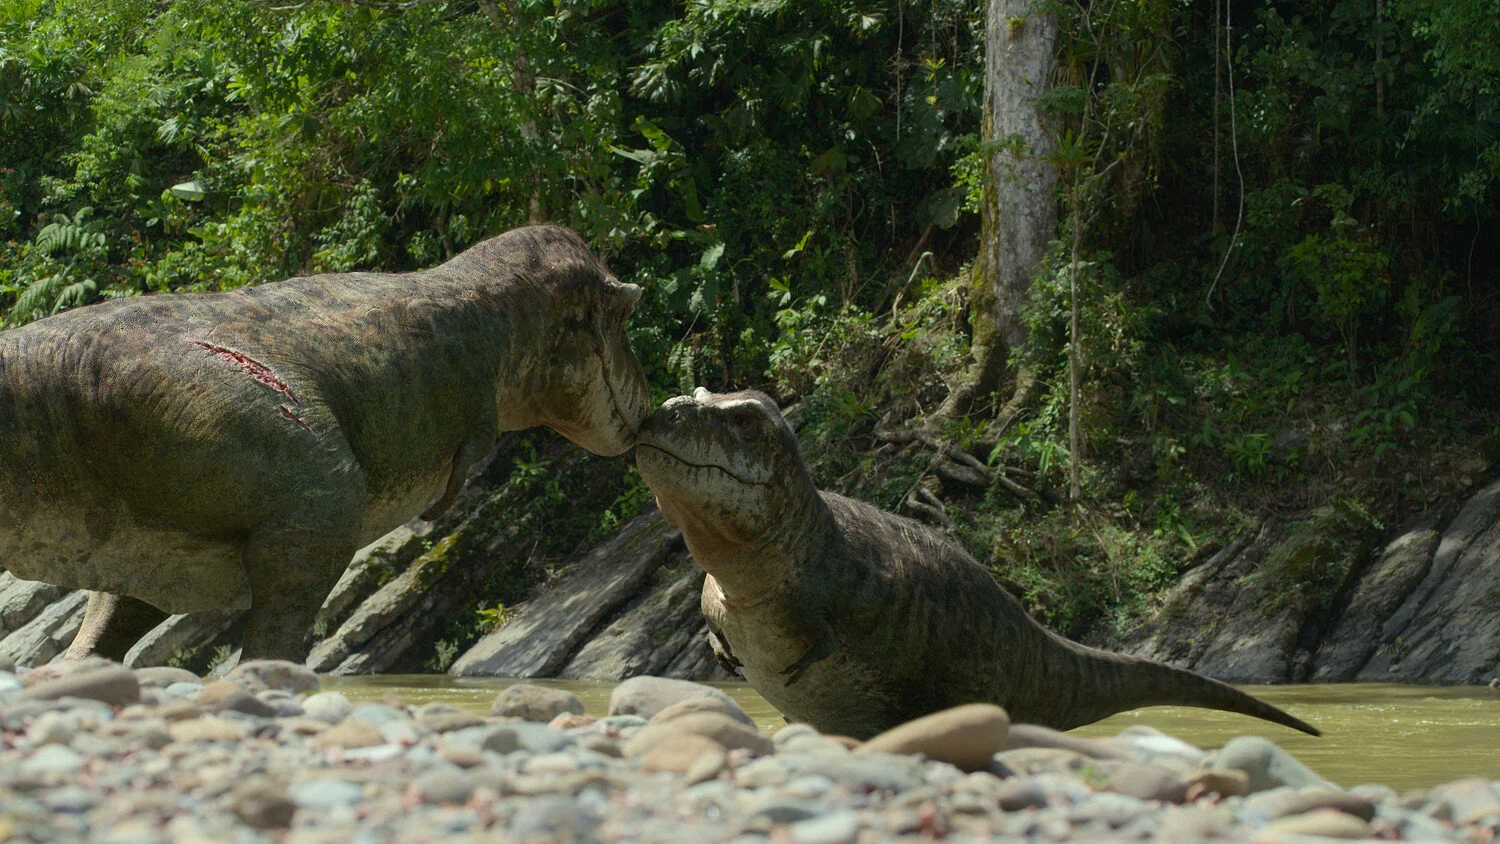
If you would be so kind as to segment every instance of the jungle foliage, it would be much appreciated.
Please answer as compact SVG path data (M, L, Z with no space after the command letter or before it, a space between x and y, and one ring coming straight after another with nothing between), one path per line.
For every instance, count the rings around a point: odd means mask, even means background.
M985 404L943 431L943 440L992 470L977 483L933 476L927 450L882 436L928 414L964 372L984 158L1007 141L983 138L983 0L463 0L410 4L180 0L9 0L0 7L0 311L7 327L101 299L177 290L220 290L311 272L425 267L505 228L541 218L575 227L624 278L647 287L633 341L662 397L690 386L765 388L796 410L820 483L897 508L926 488L949 528L1002 568L1034 608L1075 632L1094 624L1101 609L1135 606L1242 513L1320 505L1337 491L1381 510L1420 504L1453 466L1442 447L1469 448L1494 432L1500 135L1500 1L1338 0L1323 3L1148 0L1039 1L1063 23L1052 92L1043 106L1058 138L1062 223L1054 259L1038 271L1027 318L1041 397L1004 428ZM1065 461L1070 247L1077 230L1087 512L1081 517L1056 506ZM1407 472L1380 470L1398 453Z

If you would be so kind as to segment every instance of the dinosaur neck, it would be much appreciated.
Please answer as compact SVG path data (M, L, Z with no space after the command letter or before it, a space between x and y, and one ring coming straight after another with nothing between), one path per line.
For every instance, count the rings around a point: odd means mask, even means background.
M668 514L670 520L682 529L687 546L694 559L717 583L725 601L737 605L751 605L772 597L785 588L811 554L824 545L826 534L835 528L832 515L814 489L810 494L797 495L792 503L781 511L769 530L746 536L725 527L721 522L700 511L682 508Z

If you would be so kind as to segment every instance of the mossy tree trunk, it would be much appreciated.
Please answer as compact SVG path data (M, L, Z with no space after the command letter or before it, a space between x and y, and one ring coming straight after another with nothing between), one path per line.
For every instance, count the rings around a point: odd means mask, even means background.
M990 0L987 10L984 139L997 147L990 160L990 182L982 213L982 242L972 286L971 311L975 364L965 385L952 393L936 415L941 419L962 415L970 401L997 388L1010 354L1024 344L1028 333L1022 317L1034 273L1044 257L1056 225L1055 190L1058 169L1047 160L1053 148L1052 138L1038 104L1051 79L1058 26L1051 15L1034 14L1035 0ZM1032 380L1025 371L1017 373L1016 398L1024 399Z

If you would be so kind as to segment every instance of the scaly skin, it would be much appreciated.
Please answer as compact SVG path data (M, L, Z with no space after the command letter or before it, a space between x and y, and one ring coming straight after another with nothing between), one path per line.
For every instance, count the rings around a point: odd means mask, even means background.
M637 425L650 411L647 384L625 336L625 322L640 289L619 283L570 230L546 226L518 229L484 242L431 270L401 275L362 273L314 276L216 294L159 295L101 303L0 333L0 562L18 576L135 598L162 613L249 606L244 656L298 658L314 614L356 549L420 513L433 519L450 504L470 467L490 449L497 432L547 424L595 453L617 455L632 446ZM82 656L94 642L118 649L117 623L137 633L149 612L132 602L93 600L72 656Z
M1039 626L985 568L955 544L921 524L815 487L789 427L770 398L754 392L717 395L701 390L667 402L641 426L636 460L667 521L681 528L692 556L708 573L701 601L715 652L791 720L809 723L821 731L865 738L924 714L971 702L999 703L1015 720L1067 730L1131 708L1162 704L1197 706L1248 714L1317 735L1317 729L1222 682L1149 660L1112 654L1073 643Z

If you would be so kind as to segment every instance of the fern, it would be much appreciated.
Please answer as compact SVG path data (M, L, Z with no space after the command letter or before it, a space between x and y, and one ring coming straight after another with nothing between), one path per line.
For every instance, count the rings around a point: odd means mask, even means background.
M67 214L58 213L38 234L36 243L49 254L54 254L60 251L76 251L88 248L103 248L106 239L103 233L91 230L84 222L93 210L89 207L83 207L70 219Z
M17 299L16 303L7 316L7 321L14 325L32 320L33 315L43 311L45 306L51 303L65 280L65 273L37 278L26 286Z

